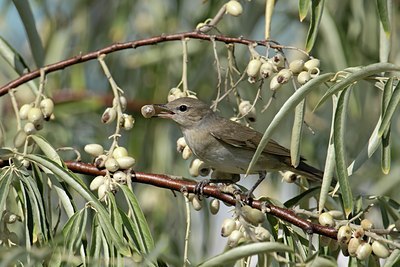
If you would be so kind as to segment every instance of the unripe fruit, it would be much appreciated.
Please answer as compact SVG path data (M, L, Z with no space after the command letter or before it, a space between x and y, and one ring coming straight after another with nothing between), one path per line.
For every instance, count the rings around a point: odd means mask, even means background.
M128 130L132 129L134 125L135 121L133 117L131 116L133 115L123 114L122 119L123 117L123 123L122 125L123 129Z
M34 107L30 109L28 113L28 120L35 125L43 121L43 116L42 111L38 108Z
M235 220L231 219L232 218L228 218L223 221L223 222L221 230L221 236L226 237L230 235L233 231L237 229L236 226L237 226Z
M284 62L285 60L283 55L279 53L277 54L272 58L272 62L276 67L280 68L284 67Z
M260 73L261 77L265 79L271 77L275 71L274 65L273 64L269 62L266 62L262 64L260 68Z
M183 149L182 154L182 158L186 160L190 158L192 155L192 150L188 147L190 146L187 146Z
M53 113L54 109L54 104L53 100L49 98L44 98L46 99L41 100L40 104L40 108L44 117L45 121L46 120L50 119L50 117Z
M24 145L27 138L27 134L22 130L19 130L14 137L14 141L13 139L14 145L17 149L18 148Z
M278 83L283 84L287 83L291 78L293 75L293 73L288 69L283 69L279 71L277 75L277 79Z
M241 15L243 11L243 7L242 6L239 2L234 0L230 0L226 5L226 13L231 15L233 16L237 16Z
M260 60L258 59L251 59L249 63L246 71L248 76L252 77L256 77L259 74L260 68L262 64Z
M304 63L304 68L307 70L311 70L315 68L319 68L320 66L320 61L321 60L317 59L314 58L309 60Z
M117 115L117 113L115 109L113 108L107 108L104 112L101 119L102 123L108 124L114 121Z
M25 104L23 105L22 105L19 111L19 113L20 119L24 120L28 118L28 116L29 110L33 107L32 104Z
M385 259L386 258L390 255L390 253L387 247L382 242L378 241L374 241L372 244L372 250L373 252L377 257Z
M353 257L356 256L356 252L361 243L361 240L357 238L351 238L348 245L348 249L349 255Z
M263 227L261 226L257 226L254 230L255 235L258 240L262 242L265 241L269 241L271 237L271 235L269 231Z
M114 98L113 101L113 107L116 107L118 104L118 100L122 111L125 111L127 106L127 99L123 96L118 97L120 98Z
M276 75L273 77L272 78L270 82L270 90L274 91L278 89L282 86L282 84L278 82L278 75Z
M336 224L335 223L333 219L332 215L328 214L330 213L324 212L319 215L319 223L324 226L331 227L332 227Z
M371 255L372 249L371 245L369 243L362 241L358 248L357 249L356 253L357 259L361 260L365 260L366 259Z
M106 194L109 190L109 186L105 184L103 184L99 186L98 191L98 198L102 201L106 200L105 199Z
M24 126L24 132L28 135L34 134L37 131L34 124L30 122L27 122Z
M169 94L170 95L174 95L178 94L182 92L180 88L174 87L170 89Z
M90 190L94 191L98 189L100 186L104 184L104 180L105 180L104 176L96 176L92 181L90 184Z
M193 208L197 211L201 210L202 209L202 205L203 205L201 200L200 200L198 196L195 195L192 201Z
M184 149L187 145L185 140L184 137L179 137L181 138L177 139L177 151L180 153L182 153Z
M116 159L117 165L118 163L119 168L124 169L128 169L134 166L136 162L134 158L129 156L124 156L126 157L121 157Z
M346 225L344 225L339 228L337 236L337 240L341 243L348 243L351 237L352 233L350 226Z
M300 85L302 85L308 82L311 78L311 76L309 72L307 71L303 71L298 74L297 80Z
M368 231L372 229L373 228L373 224L370 220L366 219L363 219L361 222L361 226L364 230Z
M108 171L113 172L117 171L119 168L120 167L117 161L113 158L108 158L105 162L105 167Z
M364 235L364 229L361 227L358 228L354 231L353 236L356 238L362 238Z
M243 233L241 231L237 230L233 230L233 232L229 235L227 243L228 246L232 248L237 246L243 237Z
M120 147L116 147L113 151L112 156L116 159L123 157L124 157L128 156L128 152L126 148L125 147L119 146Z
M146 105L141 108L141 112L144 118L150 118L155 115L155 110L153 105Z
M255 114L255 109L249 101L242 101L239 105L239 112L242 116L246 116L250 114L250 113Z
M241 209L242 215L245 220L250 223L256 226L264 222L265 218L265 214L261 211L257 209L252 208L249 206L243 206Z
M84 151L89 154L96 157L102 155L104 152L104 148L99 144L88 144L84 146Z
M296 60L292 61L289 65L289 68L292 72L296 74L301 72L302 70L303 72L304 66L304 61L302 60Z
M121 171L118 171L113 174L113 178L115 181L116 182L122 184L126 184L127 180L127 174Z
M220 201L217 199L213 199L210 203L210 210L211 214L215 215L216 214L217 214L220 208Z

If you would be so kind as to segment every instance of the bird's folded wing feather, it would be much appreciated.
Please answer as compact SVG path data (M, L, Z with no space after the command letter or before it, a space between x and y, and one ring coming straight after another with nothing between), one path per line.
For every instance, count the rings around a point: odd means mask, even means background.
M262 138L262 134L241 124L226 120L228 122L224 124L224 128L220 129L213 129L210 131L211 135L222 142L229 144L233 146L239 147L251 150L256 150ZM273 140L270 140L263 150L263 152L280 156L290 157L290 151Z

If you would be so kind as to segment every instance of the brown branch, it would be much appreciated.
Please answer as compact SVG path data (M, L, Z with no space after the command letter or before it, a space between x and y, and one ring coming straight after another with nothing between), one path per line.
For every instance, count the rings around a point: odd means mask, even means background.
M262 46L268 46L272 48L280 50L287 47L278 44L277 42L264 40L252 40L239 37L237 38L220 35L210 35L195 31L193 32L180 33L174 34L164 35L133 41L122 43L116 43L96 51L81 55L44 66L43 68L46 74L60 70L70 66L95 59L102 54L109 54L117 51L151 45L171 41L177 41L186 38L197 39L209 41L213 40L226 43L236 43L246 45L255 44ZM14 80L11 81L0 88L0 96L7 94L9 90L17 87L40 76L40 69L38 69L27 73Z
M260 210L264 210L268 214L272 215L284 221L299 227L309 234L314 234L312 233L323 235L336 240L337 230L332 227L328 227L313 223L296 215L295 212L289 209L283 208L264 202L253 200L251 206ZM167 175L138 172L134 172L132 175L132 182L143 183L180 192L184 191L190 193L194 193L196 184L196 182L171 177ZM91 164L79 162L67 161L66 166L73 172L95 176L100 175L105 175L105 170L100 170ZM236 205L236 198L230 194L222 192L218 187L210 185L204 186L204 196L212 197L220 200L231 205ZM241 199L245 202L246 196L245 195L241 195Z

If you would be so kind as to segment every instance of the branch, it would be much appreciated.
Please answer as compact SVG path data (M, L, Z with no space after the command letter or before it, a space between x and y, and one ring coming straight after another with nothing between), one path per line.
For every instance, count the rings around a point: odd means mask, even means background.
M265 202L254 200L249 204L254 208L256 208L287 222L299 227L309 234L320 234L336 240L337 234L337 230L332 227L327 227L311 222L296 215L294 211L289 209L283 208ZM157 174L138 172L135 171L132 175L132 182L147 184L180 192L185 191L189 193L194 193L197 182L193 181L185 180L170 176L161 174ZM71 171L92 176L105 175L106 171L97 169L96 167L91 164L71 161L68 161L64 163ZM237 201L235 197L227 193L222 192L217 186L208 185L204 187L203 192L204 196L216 198L226 203L234 206ZM241 199L242 201L246 201L246 195L242 194Z
M223 42L227 44L232 43L236 43L246 45L255 44L262 46L268 46L272 48L280 50L284 48L292 49L293 48L280 45L277 42L268 40L254 40L246 39L241 37L235 38L222 35L209 35L195 31L193 32L180 33L174 34L164 35L133 41L122 43L116 43L96 51L81 55L44 66L42 70L45 74L57 71L73 65L92 60L97 59L100 54L109 54L117 51L162 43L172 41L180 41L186 38L197 39L209 41L216 40L214 41ZM14 80L11 81L0 88L0 96L7 94L9 90L18 87L18 86L36 78L40 76L40 69L38 69L27 73Z

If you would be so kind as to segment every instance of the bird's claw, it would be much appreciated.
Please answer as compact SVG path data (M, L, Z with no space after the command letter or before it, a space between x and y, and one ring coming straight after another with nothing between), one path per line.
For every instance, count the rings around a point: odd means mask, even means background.
M210 180L208 179L206 179L201 181L196 184L194 190L194 194L195 194L201 197L202 196L203 196L204 191L204 187L210 184Z

